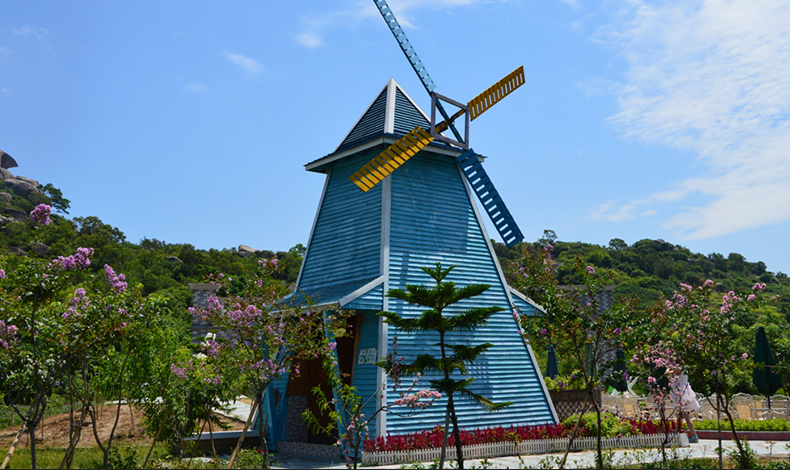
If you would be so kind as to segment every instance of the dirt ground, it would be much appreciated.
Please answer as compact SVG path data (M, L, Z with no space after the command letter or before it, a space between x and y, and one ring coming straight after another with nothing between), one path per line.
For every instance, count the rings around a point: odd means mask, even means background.
M146 445L151 443L151 438L145 434L141 421L144 415L141 411L126 405L122 405L121 410L113 440L114 444L126 446ZM55 447L67 447L69 442L68 432L69 426L69 416L67 412L45 418L37 430L36 446ZM101 406L97 408L98 414L98 435L104 444L107 440L114 423L117 406ZM22 424L18 423L0 430L0 449L9 449ZM97 445L90 420L86 419L81 432L79 447L92 447ZM223 422L229 423L232 429L243 429L244 422L223 417ZM18 446L26 448L29 444L29 435L25 433ZM204 432L209 432L207 427Z

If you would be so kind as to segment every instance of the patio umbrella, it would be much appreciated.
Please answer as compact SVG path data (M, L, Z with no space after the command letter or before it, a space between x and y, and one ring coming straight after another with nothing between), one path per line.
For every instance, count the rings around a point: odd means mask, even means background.
M764 327L760 326L756 333L754 356L754 361L757 365L753 371L753 382L759 392L765 395L768 400L768 408L771 409L770 396L782 387L781 377L772 368L777 364L770 349Z
M558 364L555 349L553 345L549 345L548 350L548 355L546 371L546 376L552 379L556 378L559 374L558 368Z
M615 360L612 373L610 377L609 383L612 387L621 392L627 391L628 385L625 376L626 370L625 355L623 350L617 349L615 356Z

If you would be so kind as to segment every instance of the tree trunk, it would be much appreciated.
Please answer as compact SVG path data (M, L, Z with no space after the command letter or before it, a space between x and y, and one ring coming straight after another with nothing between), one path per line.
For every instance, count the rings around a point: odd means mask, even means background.
M583 415L588 411L589 407L589 395L585 395L585 399L582 405L582 411L575 425L571 435L568 442L568 445L566 449L558 467L560 470L563 469L566 463L568 455L571 449L579 428L583 419Z
M597 468L603 468L602 443L601 441L602 427L601 410L596 401L592 390L589 391L591 400L596 412L597 424L596 449L597 453L596 457L597 461Z
M446 409L444 426L443 431L443 441L441 450L440 455L439 470L443 470L446 457L446 452L449 434L449 426L450 416L449 403Z
M0 466L0 470L5 469L13 455L18 444L26 428L26 423L23 421L19 431L7 453L5 458Z
M451 413L451 417L453 428L453 433L455 441L457 468L462 469L464 468L463 463L462 442L460 436L460 429L458 423L457 416L454 407L454 402L451 394L448 400L448 404L450 408Z
M165 423L169 417L171 411L172 410L168 409L165 415L164 419L160 424L159 428L158 428L148 452L145 460L141 468L146 468L146 467L151 456L154 448L157 442L159 437L162 430L165 426L164 422Z
M256 394L249 414L247 420L243 429L242 434L232 454L228 464L227 469L231 469L242 446L255 414L256 408L260 405L258 398L259 394Z

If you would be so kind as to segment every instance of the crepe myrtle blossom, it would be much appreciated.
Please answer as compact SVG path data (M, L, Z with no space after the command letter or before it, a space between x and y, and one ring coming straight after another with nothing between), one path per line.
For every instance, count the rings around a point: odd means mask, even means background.
M179 367L175 365L177 364L171 363L170 369L173 374L182 379L186 379L187 377L187 373L188 367Z
M0 320L0 349L9 349L11 343L16 342L16 334L18 329L15 325L11 325L7 324L2 320Z
M5 269L0 269L0 279L6 279L6 274L4 270Z
M73 296L69 300L69 308L62 314L62 318L65 320L73 316L80 317L84 311L86 311L90 306L90 300L86 293L85 289L80 287L76 289Z
M49 225L51 222L50 216L51 212L51 207L46 204L39 204L30 212L30 216L37 224L42 225Z
M57 267L64 271L68 271L87 268L91 264L90 257L94 252L94 248L87 248L79 247L76 253L67 257L61 256L50 262L50 267Z
M595 274L595 270L593 266L587 266L586 269L587 273L591 275Z
M119 294L123 293L127 288L127 284L125 281L125 274L116 274L112 267L105 263L104 268L108 281L111 285L114 291Z

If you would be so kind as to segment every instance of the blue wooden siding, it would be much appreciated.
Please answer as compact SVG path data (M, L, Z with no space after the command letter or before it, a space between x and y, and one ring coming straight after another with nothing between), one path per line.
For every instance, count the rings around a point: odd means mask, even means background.
M534 315L536 310L534 305L522 299L516 294L512 292L511 296L516 306L519 310L522 315Z
M340 306L346 310L371 310L377 312L381 311L383 307L383 284L379 284L379 285L358 297L347 304Z
M495 315L486 326L471 333L451 335L447 342L474 344L489 342L494 344L469 371L477 379L472 389L496 402L513 401L513 405L500 412L490 413L468 399L459 396L455 406L463 427L473 427L518 424L540 424L554 421L548 401L511 313L503 284L456 165L452 158L423 151L392 174L392 187L389 280L389 288L403 288L407 285L433 282L419 268L439 262L446 266L458 265L448 278L458 284L485 283L493 286L482 295L460 304L454 311L475 306L499 305L507 310ZM413 417L403 418L389 413L387 420L389 433L404 433L429 428L443 422L444 399L428 410ZM400 346L397 352L409 362L418 354L432 351L438 355L437 335L407 335L390 328L387 342L391 345L396 334ZM390 298L389 310L408 316L419 316L420 309ZM387 394L389 404L397 397L391 391ZM421 380L422 387L428 387L429 376Z
M274 380L266 389L262 398L262 402L259 411L263 415L259 418L257 416L252 424L252 429L259 430L259 425L261 421L266 424L266 437L270 450L276 450L276 443L282 439L284 430L288 398L286 393L289 376L287 372Z
M376 410L377 376L378 365L372 364L358 364L358 352L364 349L377 348L378 344L378 332L379 318L377 314L381 309L375 311L359 312L358 313L362 319L360 338L357 355L354 359L355 363L352 384L357 390L364 403L367 402L363 409L366 417L371 417ZM376 436L376 420L374 419L369 423L369 428L371 436Z
M364 193L347 179L355 171L376 155L379 151L369 151L337 162L328 176L329 180L313 234L309 244L298 287L306 291L314 291L319 288L328 288L332 285L367 281L381 274L380 260L381 244L381 184Z

